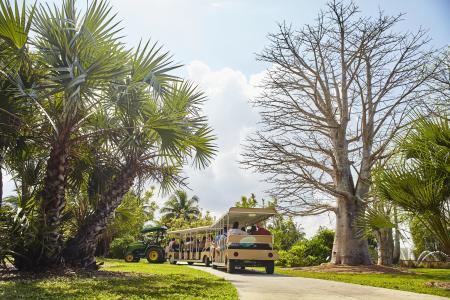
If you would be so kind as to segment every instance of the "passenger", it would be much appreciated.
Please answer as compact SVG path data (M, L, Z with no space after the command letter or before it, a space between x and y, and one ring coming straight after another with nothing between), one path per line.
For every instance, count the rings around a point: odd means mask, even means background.
M257 235L271 235L270 231L269 231L266 229L262 227L262 223L261 222L256 224L257 228L257 230L252 234Z
M205 248L206 244L206 240L207 240L206 236L203 237L201 242L199 242L199 251L201 251Z
M222 233L220 237L220 240L226 239L227 235L227 226L224 226Z
M172 238L168 245L169 252L170 251L177 251L178 249L178 245L175 238Z
M239 224L237 221L233 223L232 229L229 230L228 234L231 235L246 235L248 234L244 231L240 229L239 228Z
M254 225L252 225L249 231L250 236L251 235L254 235L257 230L257 227Z

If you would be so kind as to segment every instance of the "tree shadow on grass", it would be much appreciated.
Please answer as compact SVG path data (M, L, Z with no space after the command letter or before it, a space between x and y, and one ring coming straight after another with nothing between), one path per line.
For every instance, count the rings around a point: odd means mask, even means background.
M35 280L0 283L0 299L6 299L106 299L220 299L238 299L234 292L231 288L226 289L227 283L221 279L211 279L194 276L186 276L182 274L173 274L173 275L145 277L139 276L123 278L76 279L59 278L48 280Z

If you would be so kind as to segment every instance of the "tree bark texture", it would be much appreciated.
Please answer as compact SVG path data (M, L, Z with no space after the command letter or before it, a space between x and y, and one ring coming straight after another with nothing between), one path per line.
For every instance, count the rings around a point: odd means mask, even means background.
M349 201L345 199L340 199L338 202L338 209L336 215L336 229L332 253L331 263L335 264L356 265L367 265L371 264L371 261L368 250L368 244L367 239L362 239L356 235L356 234L353 222L355 217L359 212L360 209L355 201Z
M3 177L2 168L1 159L0 162L0 208L2 207L3 193Z
M401 250L400 245L400 232L398 228L399 224L398 223L398 213L396 207L394 206L394 221L396 228L395 226L394 237L394 241L393 260L393 264L398 264L400 261Z
M391 266L393 263L394 244L392 232L392 228L383 228L375 231L375 233L378 245L378 265Z
M43 244L43 260L40 264L48 266L61 263L61 254L63 243L63 237L61 231L60 225L62 213L65 205L65 188L66 182L67 162L69 150L69 132L60 132L52 147L47 164L46 176L44 182L44 187L42 192L40 209L41 219L41 228Z
M89 216L73 238L68 241L64 252L64 256L67 263L85 268L96 268L95 255L98 239L106 228L108 220L111 218L115 210L121 203L125 194L129 191L133 184L134 179L136 175L136 164L132 161L123 167L116 180L114 180L109 189L102 195L100 200L94 213Z

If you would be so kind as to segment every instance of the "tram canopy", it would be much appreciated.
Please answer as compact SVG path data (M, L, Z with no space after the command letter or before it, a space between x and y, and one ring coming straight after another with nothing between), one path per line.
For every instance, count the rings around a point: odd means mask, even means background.
M210 228L220 229L224 225L228 224L230 227L235 221L239 222L240 226L245 226L252 225L265 220L277 214L274 208L245 208L233 207L214 223Z
M167 232L167 234L172 235L177 235L199 233L207 232L211 230L211 226L204 226L200 227L192 228L177 230Z

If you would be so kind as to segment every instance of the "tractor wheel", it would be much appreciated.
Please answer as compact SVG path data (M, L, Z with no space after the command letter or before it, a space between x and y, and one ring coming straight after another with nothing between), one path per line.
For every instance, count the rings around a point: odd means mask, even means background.
M267 274L273 274L274 272L274 261L270 261L266 263L265 269Z
M159 263L163 262L164 258L164 255L160 248L155 247L151 247L147 250L146 255L147 261L150 263Z
M227 272L231 274L234 273L235 273L235 261L230 259L230 261L229 259L226 265Z
M131 263L132 262L136 262L136 255L133 253L127 253L124 258L125 262Z

